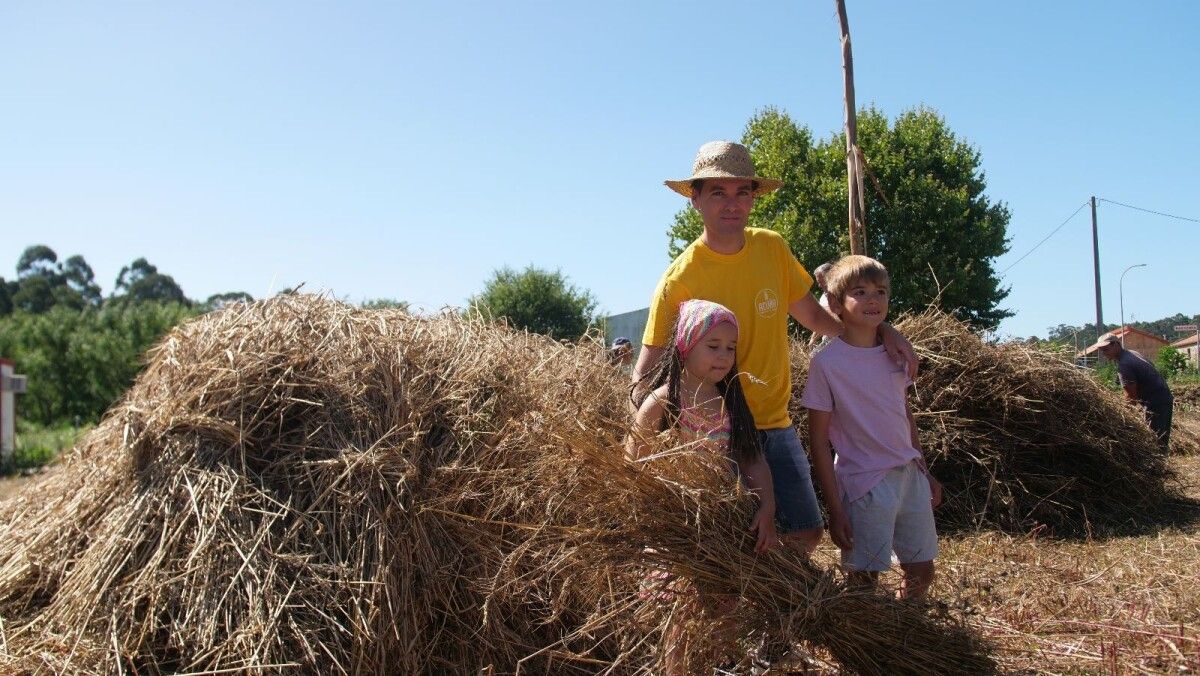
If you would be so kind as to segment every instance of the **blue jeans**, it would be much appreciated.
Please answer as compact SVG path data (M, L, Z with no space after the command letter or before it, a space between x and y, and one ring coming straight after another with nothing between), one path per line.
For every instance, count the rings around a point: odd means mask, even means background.
M794 427L758 430L761 448L771 471L776 502L776 516L781 534L823 527L823 521L813 485L809 460Z

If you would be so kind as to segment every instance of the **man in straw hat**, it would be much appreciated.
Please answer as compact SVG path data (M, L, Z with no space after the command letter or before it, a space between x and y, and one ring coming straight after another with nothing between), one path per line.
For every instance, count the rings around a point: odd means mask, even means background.
M1173 413L1173 395L1165 381L1155 367L1139 353L1124 349L1119 336L1109 334L1104 336L1093 346L1108 359L1116 364L1118 376L1128 402L1142 406L1149 426L1157 437L1160 447L1164 450L1168 449Z
M666 186L687 198L702 217L705 231L668 266L653 295L641 353L632 375L635 383L652 370L663 354L680 303L692 297L717 302L733 310L741 328L736 354L745 395L759 431L759 441L772 473L773 494L759 497L774 502L780 531L789 547L807 555L821 538L823 522L814 492L809 461L787 411L791 393L791 376L787 321L789 315L817 334L832 336L842 333L841 321L810 294L813 281L781 236L770 230L746 227L755 198L781 188L783 181L757 176L747 147L727 141L712 141L699 148L690 178L665 182ZM916 359L910 345L889 325L880 330L890 355L907 360L914 375Z

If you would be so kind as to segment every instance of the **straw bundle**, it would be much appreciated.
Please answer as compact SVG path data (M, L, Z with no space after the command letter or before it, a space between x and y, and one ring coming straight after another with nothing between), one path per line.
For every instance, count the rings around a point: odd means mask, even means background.
M1200 407L1200 383L1192 382L1173 385L1173 393L1176 409L1182 409L1190 411L1194 411Z
M1165 459L1140 413L1123 403L1120 396L1101 387L1086 371L1024 344L986 344L963 323L934 310L900 320L895 326L913 343L922 362L912 403L927 461L945 488L945 500L937 515L940 528L992 527L1019 532L1040 529L1064 535L1089 533L1148 523L1168 504L1181 497ZM792 409L795 420L806 420L806 414L798 406L810 355L802 346L793 346L793 378L797 392Z
M778 552L757 558L745 530L753 504L716 465L690 456L633 466L619 454L625 424L624 385L614 369L596 363L592 351L454 317L419 319L395 310L365 311L311 296L290 296L221 311L186 324L163 340L131 391L63 466L0 507L0 658L9 669L108 673L233 670L249 672L356 673L502 672L627 673L660 671L664 626L677 621L690 665L700 665L713 654L712 619L694 601L700 594L741 593L734 637L746 644L772 636L806 640L861 673L942 673L993 668L984 646L958 625L880 595L842 590L832 576ZM664 601L638 590L648 568L668 571L687 590Z

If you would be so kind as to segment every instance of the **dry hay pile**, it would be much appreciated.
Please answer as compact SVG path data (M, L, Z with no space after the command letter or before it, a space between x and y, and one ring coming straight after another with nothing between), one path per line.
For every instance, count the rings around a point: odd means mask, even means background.
M898 321L897 328L912 342L922 360L912 403L927 461L945 488L945 502L938 512L939 524L950 529L990 527L1017 532L1041 529L1062 535L1087 534L1148 523L1181 496L1173 475L1141 415L1123 402L1119 395L1103 388L1086 372L1057 357L1020 344L986 344L962 322L933 310ZM798 421L806 418L797 401L805 379L809 355L802 346L793 346L793 380L797 389L792 416Z
M1193 382L1172 385L1172 391L1176 409L1187 409L1193 411L1200 409L1200 383Z
M1200 455L1200 383L1192 382L1171 384L1174 401L1174 407L1170 445L1172 454L1179 455Z
M647 594L638 589L650 567L671 571L684 588L743 595L733 620L743 643L796 636L849 670L865 673L942 673L991 670L985 646L957 623L874 593L842 590L836 577L778 551L756 558L746 529L753 506L718 464L697 456L632 465L621 458L625 391L617 371L596 362L593 351L453 317L421 319L393 310L368 311L309 296L292 296L227 309L188 323L165 337L131 391L62 466L0 506L0 666L29 672L212 671L327 673L465 673L484 669L531 673L658 672L664 623L682 617L688 658L698 666L711 654L713 617L692 608L695 593Z

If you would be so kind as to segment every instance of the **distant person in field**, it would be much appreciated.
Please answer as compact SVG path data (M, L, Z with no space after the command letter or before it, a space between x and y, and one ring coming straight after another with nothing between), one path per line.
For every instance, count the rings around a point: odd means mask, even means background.
M692 299L681 303L665 349L650 374L648 388L637 392L637 414L626 445L630 460L639 461L654 447L649 441L665 431L673 435L672 441L696 452L713 454L732 461L746 487L758 496L758 507L748 528L756 538L756 551L763 552L779 544L775 523L775 503L771 475L762 453L754 421L741 388L736 357L739 334L738 320L728 308L713 302ZM687 673L681 657L684 647L680 641L684 624L695 619L687 614L675 618L666 633L666 674ZM700 596L690 600L707 608L710 616L723 617L735 608L739 599L733 594L718 597ZM644 595L658 594L671 601L677 589L671 576L662 570L646 578ZM719 620L710 628L724 640L731 629Z
M642 340L644 345L632 374L636 391L645 387L647 376L669 348L669 338L681 302L691 299L711 300L732 310L740 328L737 350L740 383L758 430L758 439L772 476L778 525L789 548L806 555L813 550L823 534L823 522L813 486L809 461L787 411L791 393L790 353L787 324L789 314L805 327L821 335L838 335L844 330L839 319L817 303L811 294L812 279L780 235L770 230L746 227L756 197L771 193L783 185L780 180L758 176L746 146L726 141L713 141L700 146L689 178L664 182L670 189L689 199L704 221L704 232L667 267L651 299L647 324ZM882 324L879 331L890 355L906 360L915 375L916 359L910 345L892 327Z
M1096 345L1102 354L1117 365L1118 376L1127 400L1131 403L1140 405L1143 409L1149 426L1156 435L1160 446L1164 450L1168 450L1173 414L1173 394L1155 367L1139 353L1124 349L1118 336L1108 335L1101 339Z
M622 336L615 339L611 347L608 351L608 360L610 364L619 367L627 372L632 368L632 343L629 338Z
M828 311L829 307L827 295L826 278L829 271L832 267L832 263L826 262L818 266L813 272L813 276L816 286L820 289L821 293L818 303ZM825 344L829 338L812 331L809 342L810 347L817 344Z
M801 404L808 409L813 465L829 513L831 538L841 550L842 565L859 583L875 582L879 572L889 570L894 552L904 573L901 595L913 598L923 597L932 581L938 546L933 511L941 502L942 489L925 464L914 419L905 396L912 379L887 356L878 336L878 328L887 315L890 283L885 266L867 256L848 256L838 261L829 273L828 295L831 309L840 316L846 330L812 358ZM831 442L837 449L836 463L831 456Z

